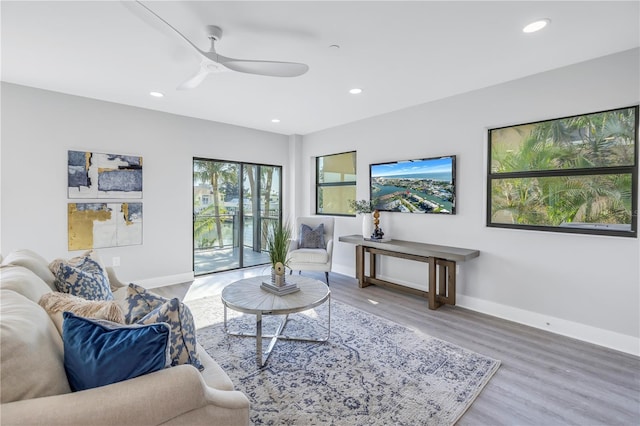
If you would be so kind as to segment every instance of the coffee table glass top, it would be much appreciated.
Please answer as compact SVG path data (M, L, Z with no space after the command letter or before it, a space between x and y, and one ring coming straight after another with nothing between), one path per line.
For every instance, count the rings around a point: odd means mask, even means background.
M325 283L311 278L298 275L291 275L286 277L287 283L293 282L298 285L300 291L282 296L276 295L260 288L263 281L270 281L270 276L261 276L244 279L231 284L225 287L222 292L222 300L225 305L236 311L252 314L259 313L270 315L280 315L297 312L319 306L329 298L330 292L329 288Z

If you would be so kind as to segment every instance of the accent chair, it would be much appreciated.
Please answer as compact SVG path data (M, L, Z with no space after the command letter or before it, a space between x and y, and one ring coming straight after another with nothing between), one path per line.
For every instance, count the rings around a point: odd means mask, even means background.
M291 274L294 270L303 271L324 271L327 285L329 285L329 273L332 267L332 256L334 236L334 218L323 216L308 216L296 218L295 238L291 240L289 247L288 260L288 265Z

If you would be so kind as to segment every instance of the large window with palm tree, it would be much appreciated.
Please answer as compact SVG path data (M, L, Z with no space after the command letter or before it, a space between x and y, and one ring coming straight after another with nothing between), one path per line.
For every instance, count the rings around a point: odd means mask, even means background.
M264 165L199 158L193 158L193 205L194 273L197 275L264 264L269 262L264 236L268 225L271 221L281 222L282 203L281 198L281 181L282 171L280 166Z
M498 227L637 237L638 183L638 106L612 110L489 130L489 157L487 187L487 226Z

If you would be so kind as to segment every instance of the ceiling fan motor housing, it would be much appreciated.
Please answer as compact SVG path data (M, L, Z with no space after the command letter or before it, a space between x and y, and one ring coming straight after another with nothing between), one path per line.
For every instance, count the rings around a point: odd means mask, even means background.
M208 35L209 33L208 37L213 40L216 41L220 40L222 37L223 32L221 28L217 26L213 25L207 25L206 27L207 29Z

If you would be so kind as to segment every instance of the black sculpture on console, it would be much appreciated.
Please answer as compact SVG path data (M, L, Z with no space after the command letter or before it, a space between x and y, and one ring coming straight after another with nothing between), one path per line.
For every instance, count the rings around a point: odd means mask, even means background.
M378 240L379 240L383 239L384 233L380 227L379 226L379 218L380 214L378 210L375 210L373 214L375 227L374 231L371 236L371 239Z

